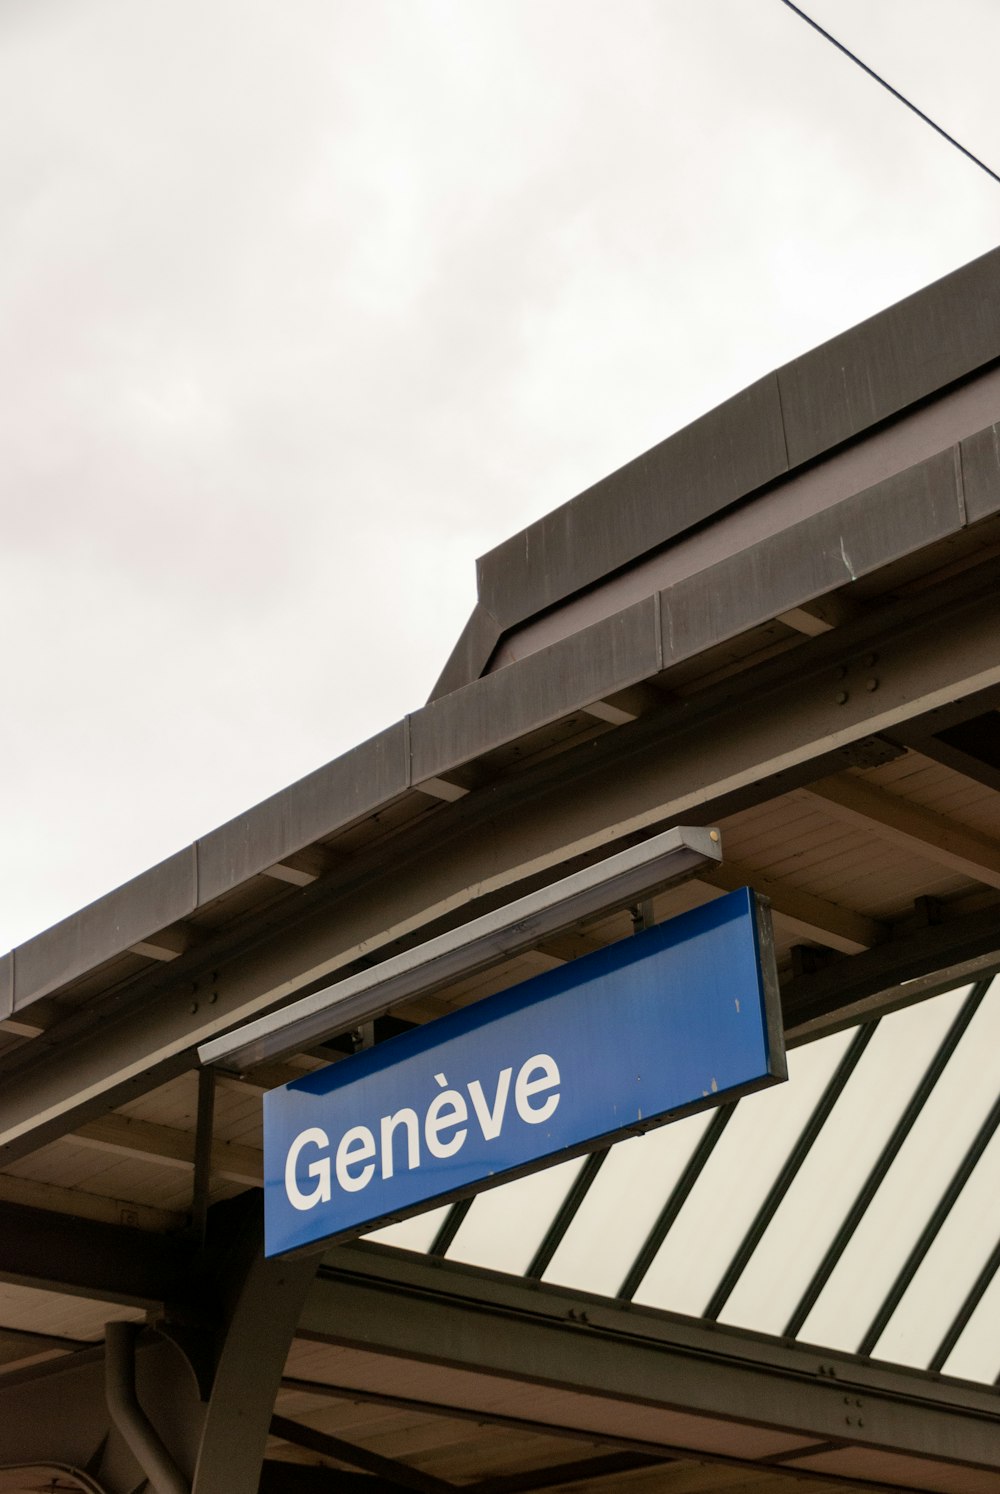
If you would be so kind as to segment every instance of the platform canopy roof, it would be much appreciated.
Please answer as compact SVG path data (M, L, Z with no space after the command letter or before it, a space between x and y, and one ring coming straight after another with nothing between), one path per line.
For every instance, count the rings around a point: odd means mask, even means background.
M0 959L0 1407L87 1364L110 1316L169 1318L261 1180L261 1091L632 933L634 910L619 907L380 1012L367 1032L336 1030L304 1051L237 1075L198 1070L199 1044L678 823L720 827L723 864L657 896L641 916L659 921L747 883L771 900L791 1082L337 1248L323 1260L284 1368L263 1489L322 1488L320 1468L335 1466L391 1487L683 1491L885 1488L988 1494L1000 1481L1000 674L1000 254L997 250L767 377L503 544L479 562L479 602L425 707Z

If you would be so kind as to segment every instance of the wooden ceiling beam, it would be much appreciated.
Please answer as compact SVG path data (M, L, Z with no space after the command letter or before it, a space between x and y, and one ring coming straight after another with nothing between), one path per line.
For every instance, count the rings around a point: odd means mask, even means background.
M65 1139L81 1144L174 1168L193 1169L195 1156L195 1133L161 1125L113 1112L88 1122ZM217 1140L213 1143L211 1172L214 1177L248 1186L263 1186L263 1153L257 1149L238 1143Z
M857 954L883 941L888 935L888 927L876 920L768 876L740 863L726 860L723 864L699 876L698 881L726 892L748 885L769 899L775 916L798 936L845 954Z
M148 936L129 947L129 952L155 960L169 962L178 958L190 948L192 941L192 931L186 924L178 923Z
M333 1061L333 1055L328 1055L322 1060L317 1060L308 1067L302 1067L288 1063L272 1063L260 1065L245 1075L232 1075L220 1070L216 1072L216 1085L247 1095L259 1095L305 1077L313 1069Z
M414 789L432 798L447 802L455 802L462 798L470 792L469 788L452 778L440 776L433 776L413 785Z
M4 1374L37 1363L64 1356L92 1346L89 1342L66 1337L4 1326L0 1327L0 1365Z
M321 848L313 846L285 856L282 860L264 869L262 875L295 886L307 886L320 878L330 867L330 858Z
M582 708L585 714L614 725L624 725L664 705L664 696L651 685L641 683L609 695Z
M777 620L796 631L808 636L816 636L853 621L858 617L859 608L834 592L799 605L787 611L777 614Z
M9 1203L114 1225L120 1225L146 1232L176 1232L187 1222L185 1213L107 1196L8 1173L0 1173L0 1204Z
M0 1020L0 1032L24 1038L34 1038L43 1034L55 1021L59 1015L54 1002L45 999L33 1003L22 1011L12 1013L7 1017Z

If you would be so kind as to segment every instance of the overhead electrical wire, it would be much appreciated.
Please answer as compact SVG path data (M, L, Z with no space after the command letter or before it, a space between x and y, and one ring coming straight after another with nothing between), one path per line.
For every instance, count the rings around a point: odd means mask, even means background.
M784 4L897 99L1000 185L1000 176L946 131L925 113L864 62L846 46L790 0L780 0Z

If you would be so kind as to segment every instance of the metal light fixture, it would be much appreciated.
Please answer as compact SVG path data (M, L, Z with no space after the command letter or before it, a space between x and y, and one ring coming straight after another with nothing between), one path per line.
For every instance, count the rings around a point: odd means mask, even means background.
M673 828L417 946L199 1046L200 1062L242 1074L259 1064L299 1052L339 1032L382 1015L392 1007L517 954L587 918L631 904L692 877L722 861L720 834L714 829L681 826Z

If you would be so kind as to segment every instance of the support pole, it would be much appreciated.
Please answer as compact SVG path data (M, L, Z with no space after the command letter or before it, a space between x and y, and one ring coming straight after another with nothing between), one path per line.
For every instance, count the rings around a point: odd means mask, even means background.
M229 1261L223 1262L218 1278L223 1292L231 1286L228 1320L201 1440L191 1494L217 1494L223 1490L256 1491L260 1478L270 1424L288 1351L321 1256L314 1255L292 1260L266 1259L263 1254L263 1201L259 1194L250 1201L250 1215Z
M191 1494L190 1487L138 1401L135 1383L135 1341L139 1328L134 1322L116 1321L107 1323L105 1330L105 1382L107 1406L112 1422L124 1439L157 1494Z
M208 1068L198 1069L198 1093L192 1207L192 1232L199 1246L204 1248L211 1180L215 1092L215 1070Z

